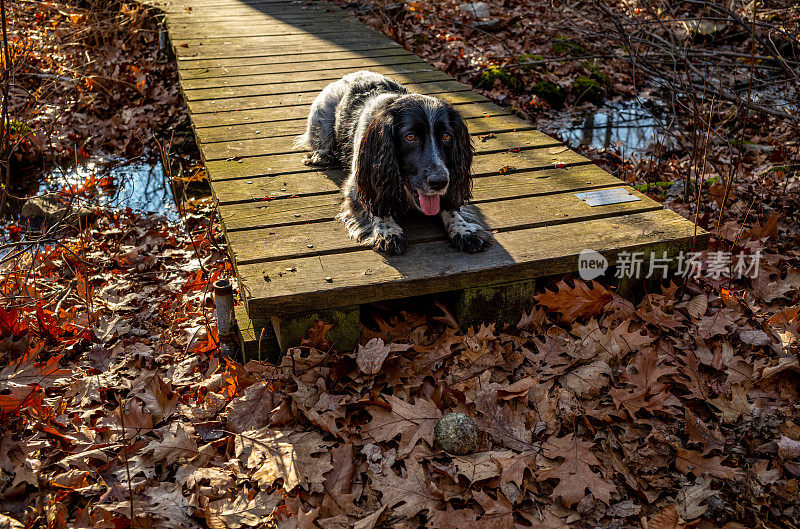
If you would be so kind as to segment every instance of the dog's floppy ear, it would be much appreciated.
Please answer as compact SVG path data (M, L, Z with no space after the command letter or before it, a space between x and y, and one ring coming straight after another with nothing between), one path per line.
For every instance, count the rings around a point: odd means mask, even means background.
M386 108L375 111L358 148L356 167L357 196L366 210L379 217L391 216L403 201L403 184L398 161L396 156L393 130L394 120L391 112Z
M448 107L448 116L453 132L453 138L450 146L446 150L446 157L450 180L449 188L443 199L442 209L449 210L457 210L471 198L471 188L472 184L471 173L471 167L473 156L473 144L466 125L460 114L453 107Z

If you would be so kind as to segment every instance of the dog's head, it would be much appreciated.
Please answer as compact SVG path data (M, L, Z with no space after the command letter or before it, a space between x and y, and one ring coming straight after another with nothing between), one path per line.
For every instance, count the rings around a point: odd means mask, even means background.
M432 97L416 95L403 95L375 111L358 148L356 176L359 200L374 214L381 217L396 214L409 199L425 214L434 215L443 210L456 210L471 198L471 181L470 170L473 154L473 148L467 128L460 114L447 103Z

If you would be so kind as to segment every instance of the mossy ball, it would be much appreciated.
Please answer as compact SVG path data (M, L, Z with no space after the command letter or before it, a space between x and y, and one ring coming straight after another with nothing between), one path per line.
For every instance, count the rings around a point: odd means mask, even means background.
M443 450L451 454L458 455L463 455L471 453L477 450L479 445L479 430L474 420L470 417L462 413L451 413L444 416L436 423L434 431L435 439L435 444Z

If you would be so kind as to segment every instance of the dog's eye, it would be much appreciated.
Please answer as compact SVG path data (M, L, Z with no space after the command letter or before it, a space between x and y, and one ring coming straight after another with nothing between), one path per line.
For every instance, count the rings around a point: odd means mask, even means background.
M405 139L410 142L412 142L416 141L416 135L412 133L410 133L405 135Z
M447 142L451 140L451 134L447 133L443 133L441 137L442 141Z

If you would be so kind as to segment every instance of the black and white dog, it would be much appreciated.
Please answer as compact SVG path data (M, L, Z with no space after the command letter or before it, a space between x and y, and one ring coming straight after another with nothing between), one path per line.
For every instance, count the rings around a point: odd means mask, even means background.
M343 220L352 238L390 254L401 254L407 250L407 239L394 217L416 210L430 216L440 215L453 246L467 252L481 252L489 246L491 237L472 217L464 206L471 197L471 166L473 150L467 128L461 116L447 103L429 96L409 94L403 86L385 76L367 71L358 71L330 84L320 93L312 104L306 132L295 140L295 148L305 147L312 151L304 161L309 165L329 166L340 163L350 171L342 189L344 200L339 218Z

